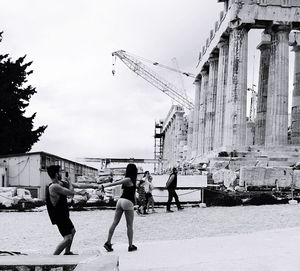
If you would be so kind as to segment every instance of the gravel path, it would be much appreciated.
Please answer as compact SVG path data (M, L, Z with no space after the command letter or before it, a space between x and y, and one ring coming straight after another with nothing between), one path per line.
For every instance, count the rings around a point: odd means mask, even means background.
M197 237L220 236L241 234L273 229L300 227L300 206L286 205L267 205L265 206L223 207L195 208L187 207L183 211L171 213L165 213L164 208L157 208L157 213L147 215L143 217L135 215L135 225L134 238L136 242L155 240L176 240L189 239ZM46 211L40 212L12 212L8 213L4 212L0 212L0 250L12 250L45 254L51 253L61 238L55 226L51 225ZM107 231L113 219L114 214L114 210L94 210L90 211L71 212L71 216L77 231L73 244L74 251L81 253L87 251L100 248L106 239ZM123 217L116 231L113 239L113 243L127 243L125 218Z

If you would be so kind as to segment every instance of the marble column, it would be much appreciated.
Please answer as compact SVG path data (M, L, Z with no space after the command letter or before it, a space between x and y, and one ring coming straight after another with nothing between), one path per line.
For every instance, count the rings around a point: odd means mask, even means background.
M246 118L247 96L247 73L248 51L248 30L244 28L239 29L235 28L230 31L229 45L228 68L225 105L224 134L224 146L229 150L238 149L242 149L245 147L246 139Z
M292 100L292 108L291 121L292 119L291 126L291 138L292 144L296 144L299 145L300 143L300 45L297 45L293 47L293 51L295 52L294 73L294 82L293 87L294 85Z
M207 100L206 118L205 133L205 144L204 153L208 153L213 150L214 134L215 122L216 100L217 87L218 75L218 57L214 56L210 58L209 59L209 74L208 79Z
M198 77L195 81L195 100L194 105L193 124L193 130L192 149L192 156L193 158L197 156L198 141L199 133L199 117L200 101L201 83L201 77Z
M270 52L271 48L271 36L264 32L262 35L262 41L257 47L260 51L260 63L259 74L258 89L257 110L257 114L255 124L255 145L264 145L265 143L266 122L267 102L268 83L269 73Z
M266 131L265 142L265 147L273 147L287 145L288 129L288 98L289 76L289 50L288 39L290 28L283 25L272 29L271 36L272 36L270 60L269 71L268 96L267 103Z
M228 40L222 40L218 45L219 51L218 74L217 88L216 105L215 129L214 140L214 148L218 148L222 146L223 146L224 126L224 109L226 93L225 91L226 87L228 67Z
M206 97L208 86L208 69L206 68L201 71L202 80L201 81L200 106L199 115L199 127L198 140L198 144L197 151L198 155L202 155L204 154L205 146L205 136L206 116Z
M176 134L175 119L175 115L174 115L171 120L170 132L171 136L170 134L171 153L171 167L175 166L176 160L176 146L177 148L176 139Z
M192 150L193 134L193 124L194 120L193 118L194 114L194 110L191 110L188 116L188 127L187 144L187 160L189 161L192 157Z
M182 158L183 146L182 142L184 138L183 130L184 120L184 112L177 112L175 113L174 124L174 137L175 141L174 152L175 150L174 156L174 160L175 164L173 165L178 165L178 163L182 162Z
M169 162L171 158L171 133L170 124L168 124L165 130L165 134L163 148L163 159L166 159L167 161L168 162L163 162L163 165L164 169L169 168L170 166Z

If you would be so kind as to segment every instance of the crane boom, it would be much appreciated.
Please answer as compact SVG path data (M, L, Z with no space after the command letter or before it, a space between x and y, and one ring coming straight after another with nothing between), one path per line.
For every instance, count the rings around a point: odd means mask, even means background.
M179 104L191 111L194 107L193 103L188 98L184 97L178 89L173 85L167 81L162 78L147 66L137 59L123 50L118 51L114 52L113 51L112 56L118 57L127 67L138 75L163 92Z

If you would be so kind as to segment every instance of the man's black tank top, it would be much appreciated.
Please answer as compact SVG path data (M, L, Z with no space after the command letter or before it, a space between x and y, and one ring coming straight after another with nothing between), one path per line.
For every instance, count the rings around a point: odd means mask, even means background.
M177 188L177 174L173 173L172 174L171 173L169 177L170 179L172 175L174 175L174 179L168 188L175 189Z
M120 198L128 199L129 200L134 204L135 204L135 197L136 187L135 183L134 185L129 187L124 185L124 183L122 186L123 192Z
M67 196L63 195L60 195L60 197L56 205L54 207L50 199L50 195L49 188L52 183L46 188L46 204L49 216L52 223L53 224L57 224L64 221L68 218L69 218L69 210L67 200Z

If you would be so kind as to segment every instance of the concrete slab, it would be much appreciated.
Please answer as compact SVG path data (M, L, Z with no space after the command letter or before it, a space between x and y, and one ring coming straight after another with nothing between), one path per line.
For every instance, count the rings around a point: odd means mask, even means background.
M89 259L88 261L79 263L74 270L75 271L88 271L86 270L95 271L118 271L119 269L119 257L115 255L111 255L107 256L100 256L96 257L93 259Z
M255 271L260 270L269 271L291 271L297 270L300 265L300 253L298 244L300 240L300 228L290 228L292 229L277 230L254 233L229 236L200 238L185 240L180 240L155 242L137 243L138 251L134 252L127 252L127 245L123 244L116 244L112 253L119 256L120 266L120 271L148 270L165 271L169 270L184 271L188 270L215 271L219 270L226 271Z

